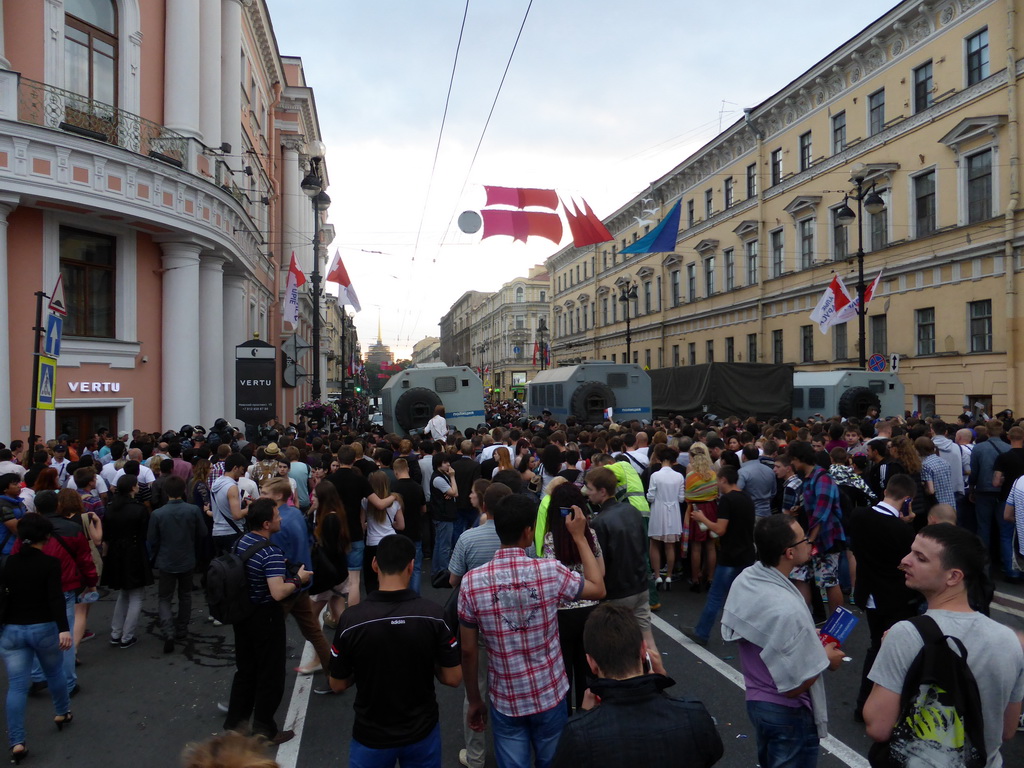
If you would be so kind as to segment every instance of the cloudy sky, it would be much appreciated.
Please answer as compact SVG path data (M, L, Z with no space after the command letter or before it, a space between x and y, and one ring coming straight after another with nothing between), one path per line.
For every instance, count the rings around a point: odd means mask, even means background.
M861 0L837 5L816 0L720 0L712 3L680 0L532 0L470 0L436 168L434 158L466 2L458 0L267 0L282 55L302 56L308 83L314 88L327 155L333 203L328 216L338 233L329 253L339 248L363 307L356 320L363 348L376 338L379 312L384 342L405 357L419 338L438 334L438 320L465 290L494 290L559 250L559 246L537 237L525 245L505 237L481 238L459 232L455 220L463 210L479 210L484 201L483 185L540 187L586 198L600 217L608 215L731 123L897 4L894 0ZM522 33L486 133L483 128L521 25Z

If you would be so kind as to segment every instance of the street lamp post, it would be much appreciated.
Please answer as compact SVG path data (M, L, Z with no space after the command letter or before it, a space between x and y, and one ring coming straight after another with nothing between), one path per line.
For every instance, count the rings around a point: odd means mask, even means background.
M847 194L841 207L836 213L836 218L839 223L847 227L857 220L858 246L856 254L858 270L857 295L859 365L861 369L866 369L866 316L865 295L863 233L863 212L865 208L869 214L874 215L882 212L885 208L884 199L876 192L874 184L864 190L864 176L856 176L851 179L856 185L856 192ZM847 203L851 198L857 202L857 214L853 212Z
M548 329L546 319L547 318L541 317L538 319L537 332L539 347L541 364L540 365L541 371L546 370L546 352L544 336Z
M302 191L310 198L314 217L313 254L313 268L311 276L311 289L313 297L312 338L313 358L311 397L315 401L320 401L321 395L320 339L321 333L320 301L321 297L320 248L320 217L330 206L330 198L324 190L324 185L321 173L325 147L321 141L312 141L307 144L306 151L309 156L310 170L301 183Z
M618 300L623 303L626 325L626 343L627 347L626 356L626 363L632 362L631 347L631 329L630 302L637 300L637 286L634 282L632 285L624 284L620 286L620 293Z

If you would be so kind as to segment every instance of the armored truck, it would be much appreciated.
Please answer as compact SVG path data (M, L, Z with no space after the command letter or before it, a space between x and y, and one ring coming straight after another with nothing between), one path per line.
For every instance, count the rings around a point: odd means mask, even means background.
M652 420L651 380L646 372L637 364L620 364L603 361L590 361L575 365L555 368L539 372L528 385L528 416L541 417L546 410L558 421L564 423L568 417L574 417L579 424L595 424L604 421L606 409L612 408L612 417L615 421Z
M433 416L437 405L444 405L448 425L460 430L478 426L485 419L483 382L469 366L448 367L440 363L424 363L404 370L392 376L381 390L381 409L384 429L391 434L407 435L422 429Z

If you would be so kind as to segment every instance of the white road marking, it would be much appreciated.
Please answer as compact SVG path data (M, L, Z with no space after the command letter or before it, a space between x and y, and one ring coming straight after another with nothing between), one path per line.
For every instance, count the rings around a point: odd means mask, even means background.
M295 734L293 739L283 744L278 748L276 760L280 768L295 768L297 764L302 738L303 729L313 682L319 675L301 675L297 674L283 728L294 730ZM312 644L306 641L299 666L304 667L309 664L317 657Z
M742 674L709 651L693 642L665 620L657 616L652 616L652 624L659 630L741 689L745 688ZM850 768L869 768L869 761L849 746L830 735L821 741L821 746Z
M990 608L998 611L1016 616L1020 618L1024 618L1024 611L1009 607L994 601L990 604Z

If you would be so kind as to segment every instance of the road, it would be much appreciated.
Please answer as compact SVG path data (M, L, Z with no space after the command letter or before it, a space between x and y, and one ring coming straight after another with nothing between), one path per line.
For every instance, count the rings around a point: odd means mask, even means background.
M145 603L140 643L128 650L110 646L106 641L114 595L108 595L93 606L89 624L98 637L81 645L79 674L82 691L73 701L74 724L58 735L52 724L49 697L42 693L29 699L27 730L32 764L105 768L143 763L149 768L177 767L183 745L219 732L223 717L216 709L217 701L226 701L234 664L230 628L207 624L201 594L197 592L189 641L178 644L173 654L165 655L155 630L156 590L149 588ZM670 693L702 699L717 722L726 749L720 765L734 768L756 766L755 741L746 715L735 647L724 644L716 628L708 649L697 647L680 634L678 628L695 623L705 598L684 590L666 593L656 620L656 639L670 676L677 681ZM353 716L351 692L338 696L315 696L310 693L311 678L298 678L293 671L306 647L293 622L289 621L288 680L278 722L302 732L300 737L278 749L278 759L283 768L346 764ZM851 661L826 677L831 739L822 746L821 768L866 768L869 740L851 716L868 635L865 622L859 624L847 646ZM445 766L458 767L457 754L462 745L461 712L463 692L438 686ZM993 617L1015 629L1024 629L1024 588L1000 585ZM1024 734L1003 746L1005 765L1024 765ZM426 594L442 603L448 593L426 587Z

